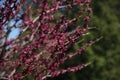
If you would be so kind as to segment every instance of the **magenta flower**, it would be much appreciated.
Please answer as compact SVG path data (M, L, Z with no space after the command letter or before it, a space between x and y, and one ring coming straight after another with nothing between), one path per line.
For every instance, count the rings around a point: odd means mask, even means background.
M74 67L69 67L66 69L60 69L60 64L62 64L67 60L71 59L74 56L82 54L88 46L90 46L96 41L91 41L80 47L80 49L75 53L68 52L68 50L76 44L86 33L86 32L89 28L87 22L90 21L90 17L87 15L92 12L92 9L87 7L90 3L90 0L73 0L72 2L68 0L34 0L30 3L25 0L7 0L3 3L3 7L0 7L0 59L0 79L15 80L22 80L26 77L31 76L36 80L45 80L49 77L58 77L58 76L66 73L73 72L80 70L87 66L88 64L79 65ZM17 28L21 30L19 34L16 38L9 40L8 38L13 28ZM76 15L71 18L63 12L67 10L70 11L74 11L75 6L79 8L81 8L75 13ZM84 23L79 22L79 21L83 21ZM9 23L13 22L13 24L12 25ZM69 29L72 27L72 30Z

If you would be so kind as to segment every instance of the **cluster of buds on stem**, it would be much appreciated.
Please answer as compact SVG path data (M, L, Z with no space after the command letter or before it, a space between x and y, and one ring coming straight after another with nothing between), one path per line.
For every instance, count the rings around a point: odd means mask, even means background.
M1 79L14 80L21 80L28 76L32 76L34 79L39 80L45 80L49 77L56 77L62 74L64 74L68 72L74 72L80 70L88 65L89 64L84 64L73 67L69 67L66 69L61 69L58 67L66 61L64 60L68 60L70 59L74 56L79 55L89 46L93 44L96 41L91 41L80 47L80 49L75 53L69 53L68 50L69 49L79 40L81 40L82 36L84 36L85 32L90 29L88 25L89 20L90 22L90 18L89 14L93 11L92 10L89 6L90 2L90 0L32 0L32 2L30 2L26 0L6 0L0 8L0 60L0 77ZM8 39L9 35L12 30L12 28L18 28L21 30L19 34L16 38L10 40ZM73 11L77 6L78 10L75 14L74 19L72 15L71 18L63 12L67 11ZM14 25L10 25L11 21L14 21ZM73 30L69 30L72 24ZM59 15L55 14L59 13ZM57 16L58 18L54 17Z

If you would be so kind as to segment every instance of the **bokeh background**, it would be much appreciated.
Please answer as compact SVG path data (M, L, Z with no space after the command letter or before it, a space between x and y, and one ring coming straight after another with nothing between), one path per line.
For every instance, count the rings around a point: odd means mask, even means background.
M84 53L79 56L75 56L72 60L65 63L62 67L67 66L71 66L83 63L91 62L91 64L87 67L81 71L79 71L72 73L68 73L64 75L62 75L58 78L59 77L50 80L120 80L120 0L92 0L91 6L93 9L93 14L91 15L91 19L90 24L89 22L90 27L96 27L96 30L89 31L91 36L86 36L88 37L84 39L93 39L97 38L101 36L103 37L100 41L95 43L95 44L88 48L87 49ZM74 53L74 51L81 45L79 44L78 44L72 49ZM75 12L70 14L73 15L71 16L75 15Z
M83 54L74 59L69 63L65 64L67 65L72 64L77 64L83 62L92 62L89 66L81 71L80 71L73 73L69 73L65 75L61 76L62 77L58 80L120 80L120 0L92 0L92 2L91 7L92 7L94 12L93 13L91 17L91 22L88 24L92 27L96 27L97 29L93 31L91 31L92 36L90 37L93 38L100 36L104 36L103 37L100 41L96 43L92 46L88 48L87 49Z

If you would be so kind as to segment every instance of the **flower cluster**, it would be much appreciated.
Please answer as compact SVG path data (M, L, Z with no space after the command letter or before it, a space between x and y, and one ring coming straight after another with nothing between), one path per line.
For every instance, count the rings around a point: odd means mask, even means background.
M74 72L80 70L88 65L89 64L85 64L73 67L69 67L66 69L61 69L59 68L60 64L62 64L67 60L71 59L73 56L81 54L86 48L94 43L94 41L91 41L83 46L75 53L69 53L68 50L69 49L79 40L81 40L82 36L84 36L86 31L89 29L88 22L90 21L90 17L89 14L92 13L92 9L89 7L90 1L91 0L32 0L32 2L27 1L23 0L6 0L0 8L0 34L2 34L0 37L0 77L1 79L16 80L21 80L26 77L31 75L34 79L39 80L45 80L49 77L56 77L62 74L69 72ZM21 30L19 35L15 38L10 40L8 40L9 35L12 29L13 28L18 28ZM74 17L75 18L70 18L63 12L66 11L70 11L75 8L76 6L79 10ZM15 21L14 25L11 26L10 23L11 21ZM70 32L69 28L73 25L73 29ZM23 20L22 21L21 25L17 23L21 20ZM56 13L59 13L60 15L56 15ZM59 18L58 19L54 17L56 16ZM77 24L80 23L82 24Z

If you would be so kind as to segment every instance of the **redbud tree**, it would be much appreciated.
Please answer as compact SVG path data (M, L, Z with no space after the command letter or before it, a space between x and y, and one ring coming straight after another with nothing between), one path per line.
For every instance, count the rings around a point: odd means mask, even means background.
M61 69L60 66L62 64L67 60L69 60L73 57L77 55L80 55L88 46L92 45L95 41L91 41L87 43L80 47L76 53L72 53L68 51L68 50L78 42L82 40L82 37L86 35L86 32L90 29L91 29L88 25L90 18L89 14L92 13L92 9L89 7L90 1L91 0L5 0L1 6L0 9L0 79L13 80L22 80L26 77L27 77L31 76L33 79L38 80L45 80L49 77L57 77L60 75L70 72L74 72L80 70L88 65L89 64L84 64L72 67L69 67L65 69ZM65 10L70 11L75 8L73 7L78 7L78 11L74 14L76 14L73 19L63 13ZM8 38L13 28L18 28L20 31L19 35L15 38L9 39ZM58 18L55 18L57 12L61 14L57 15ZM74 28L70 31L69 29L70 27ZM11 24L14 20L14 24L12 26Z

